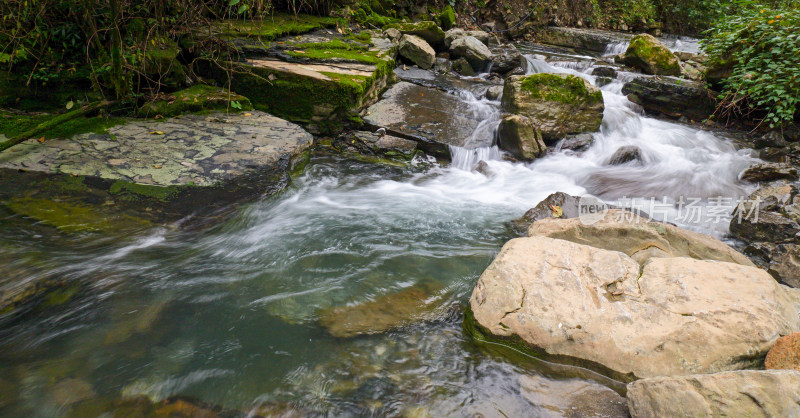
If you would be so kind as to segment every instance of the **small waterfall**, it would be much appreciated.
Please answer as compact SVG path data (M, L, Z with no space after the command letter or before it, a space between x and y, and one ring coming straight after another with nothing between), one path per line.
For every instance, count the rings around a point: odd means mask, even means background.
M457 169L469 171L473 170L480 161L502 160L502 153L497 146L474 148L467 148L454 146L450 146L451 160L450 166Z
M603 55L606 56L611 56L620 54L626 51L631 41L618 41L616 42L612 42L607 45Z
M468 139L464 142L464 146L469 148L478 147L487 147L492 145L494 141L494 137L501 118L501 113L496 103L485 99L479 99L471 92L464 90L460 90L455 93L461 100L469 106L474 118L481 121Z

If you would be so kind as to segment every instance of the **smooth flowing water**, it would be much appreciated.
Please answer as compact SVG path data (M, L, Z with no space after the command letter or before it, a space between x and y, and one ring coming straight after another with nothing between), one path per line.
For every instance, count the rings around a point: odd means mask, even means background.
M275 414L290 409L334 415L395 415L427 412L435 416L480 414L484 416L559 415L558 410L584 411L574 405L563 405L566 394L547 383L573 379L598 382L618 390L621 385L586 371L519 357L507 361L509 352L476 346L461 329L461 315L476 280L506 240L515 235L507 225L552 192L591 193L619 205L658 199L656 215L705 233L721 236L727 231L727 218L713 222L682 219L675 208L681 196L696 198L705 212L714 197L735 198L749 191L737 179L739 172L755 161L747 150L737 151L726 139L689 127L646 117L620 93L622 83L630 74L602 87L606 108L602 127L590 149L582 153L560 150L530 164L506 162L491 140L500 117L499 104L456 91L483 120L464 148L453 148L454 161L448 166L393 168L318 155L284 193L246 205L220 225L199 232L170 227L143 230L136 236L112 237L63 235L12 216L0 221L3 274L20 281L50 274L81 281L88 289L63 305L29 312L24 318L0 324L0 415L63 416L82 399L84 405L140 396L156 401L181 395L242 412ZM318 322L328 308L363 304L423 286L441 308L428 320L384 333L348 338L333 338ZM549 63L529 54L530 72L569 72L593 81L591 61L551 59ZM637 145L644 161L609 167L608 159L623 145ZM537 401L520 389L522 379L541 378ZM479 160L488 163L488 175L473 171Z

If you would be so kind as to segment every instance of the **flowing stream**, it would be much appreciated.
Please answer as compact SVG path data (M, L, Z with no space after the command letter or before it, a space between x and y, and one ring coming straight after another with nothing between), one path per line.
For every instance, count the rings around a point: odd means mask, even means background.
M334 415L395 415L427 412L435 416L464 415L502 416L549 415L563 402L560 390L546 383L573 379L600 383L619 390L621 385L590 372L522 357L507 361L509 352L476 346L461 328L461 315L477 278L514 232L507 225L552 192L591 193L611 203L631 205L657 199L653 215L701 232L723 237L727 229L728 212L718 221L683 219L675 207L681 196L695 198L705 215L714 198L734 199L750 191L736 179L740 172L755 161L748 150L738 150L726 139L704 131L643 116L620 92L624 81L633 75L623 74L602 89L606 107L603 124L592 146L583 153L562 150L529 164L507 162L491 141L500 116L499 103L480 99L467 92L456 92L483 120L464 148L453 148L453 163L447 166L387 167L318 155L284 193L246 205L223 223L202 231L158 227L127 237L66 236L9 216L0 220L4 269L19 280L48 274L77 279L90 288L64 305L35 311L0 328L0 416L57 416L69 413L65 399L99 403L142 395L154 401L182 395L230 409L256 413L284 411L288 408ZM424 285L443 308L430 320L385 333L344 339L331 337L318 323L326 309L361 304ZM545 59L530 50L528 72L567 72L593 81L593 61ZM531 405L519 382L531 375L543 380L546 403ZM606 163L619 147L632 144L640 148L643 162L611 166ZM479 161L486 161L488 175L473 171Z

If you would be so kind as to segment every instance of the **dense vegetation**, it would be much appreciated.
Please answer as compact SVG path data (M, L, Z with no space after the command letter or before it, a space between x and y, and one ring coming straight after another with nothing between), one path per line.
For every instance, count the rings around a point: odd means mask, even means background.
M800 102L800 6L796 3L789 3L768 5L748 2L738 4L737 12L720 18L708 32L703 44L717 71L722 73L721 82L723 94L719 112L721 116L746 119L755 119L774 128L797 118Z

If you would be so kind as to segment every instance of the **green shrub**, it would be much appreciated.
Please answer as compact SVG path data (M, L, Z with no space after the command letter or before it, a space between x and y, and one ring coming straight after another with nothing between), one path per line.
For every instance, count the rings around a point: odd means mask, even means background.
M792 121L797 114L800 103L800 28L800 9L797 5L775 8L750 3L737 13L724 16L708 32L702 44L713 63L729 63L732 67L731 76L723 81L722 104L719 109L720 116L755 118L773 127Z

